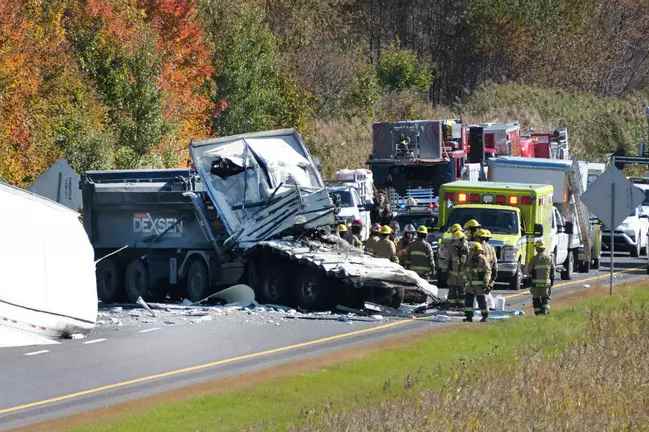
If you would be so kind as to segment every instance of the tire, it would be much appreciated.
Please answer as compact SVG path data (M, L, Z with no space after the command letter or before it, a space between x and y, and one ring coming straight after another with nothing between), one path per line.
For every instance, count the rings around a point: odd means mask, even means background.
M593 269L599 269L600 267L600 259L598 258L594 258L591 267Z
M569 251L569 252L566 259L563 264L564 268L561 272L561 279L564 280L571 280L574 268L574 255L572 251Z
M392 297L390 302L390 306L396 309L400 307L404 299L405 295L405 288L402 287L400 288L395 289L395 292Z
M261 303L280 304L286 304L288 301L288 275L290 272L286 271L286 266L280 263L276 263L272 265L266 264L269 261L262 259L261 255L250 261L248 268L248 283L254 290L257 298Z
M195 257L191 260L185 278L185 294L188 299L194 302L204 299L207 296L210 286L209 272L207 266L202 258Z
M638 241L636 245L631 247L630 250L630 256L632 257L636 257L640 256L641 247L640 246L640 239L638 239Z
M523 284L522 277L522 271L520 263L518 263L516 271L509 281L509 289L515 291L516 291L520 290Z
M589 273L591 268L591 262L588 260L583 260L578 262L578 271L581 273ZM576 252L575 255L577 255Z
M329 299L329 293L326 288L326 282L324 277L318 274L314 270L304 269L298 275L295 282L295 298L298 306L303 309L308 310L324 310L330 308Z
M125 288L128 302L135 303L139 297L142 297L145 301L153 298L151 287L150 277L148 269L144 262L139 258L130 262L126 269L125 280Z
M121 291L122 285L119 270L116 262L109 258L102 261L97 265L96 272L97 295L100 300L105 303L112 303L118 300L122 293Z

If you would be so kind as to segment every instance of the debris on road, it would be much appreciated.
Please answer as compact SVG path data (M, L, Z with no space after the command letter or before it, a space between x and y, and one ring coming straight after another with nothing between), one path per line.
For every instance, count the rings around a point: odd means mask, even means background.
M145 309L150 313L152 317L156 317L156 313L151 309L143 299L140 295L135 303L141 306Z

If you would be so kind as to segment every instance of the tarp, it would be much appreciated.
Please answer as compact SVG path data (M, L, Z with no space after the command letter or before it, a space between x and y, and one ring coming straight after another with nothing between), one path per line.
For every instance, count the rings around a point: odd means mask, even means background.
M0 201L2 209L0 213L0 236L3 240L0 250L0 272L2 279L0 286L0 325L52 336L87 331L94 327L97 314L97 299L94 258L94 252L76 212L37 195L9 186L0 184Z

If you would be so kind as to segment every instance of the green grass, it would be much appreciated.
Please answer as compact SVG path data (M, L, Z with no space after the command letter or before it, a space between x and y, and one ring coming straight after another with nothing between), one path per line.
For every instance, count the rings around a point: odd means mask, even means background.
M634 304L645 305L649 302L649 292L644 287L631 289L627 293L610 298L597 298L542 318L531 317L486 325L476 324L425 337L406 346L376 352L364 358L293 376L274 379L252 388L198 397L176 402L172 402L74 429L76 431L192 431L237 430L252 428L283 430L334 412L345 412L373 405L371 402L399 399L423 390L434 390L444 387L452 375L457 373L459 364L496 368L500 365L514 363L525 353L542 351L547 356L554 355L588 335L587 327L595 311L614 309L632 300Z

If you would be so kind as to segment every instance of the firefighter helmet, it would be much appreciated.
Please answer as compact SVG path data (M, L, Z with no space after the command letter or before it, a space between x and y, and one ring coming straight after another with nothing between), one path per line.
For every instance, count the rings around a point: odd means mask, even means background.
M384 235L388 235L392 233L392 229L391 227L387 225L383 225L381 228L380 233Z
M465 230L477 228L481 228L481 226L479 222L475 219L471 219L464 224L464 228Z
M346 232L348 231L347 226L346 224L342 223L337 226L337 231L340 232Z
M426 226L422 225L417 228L417 233L420 234L428 234L428 228Z

